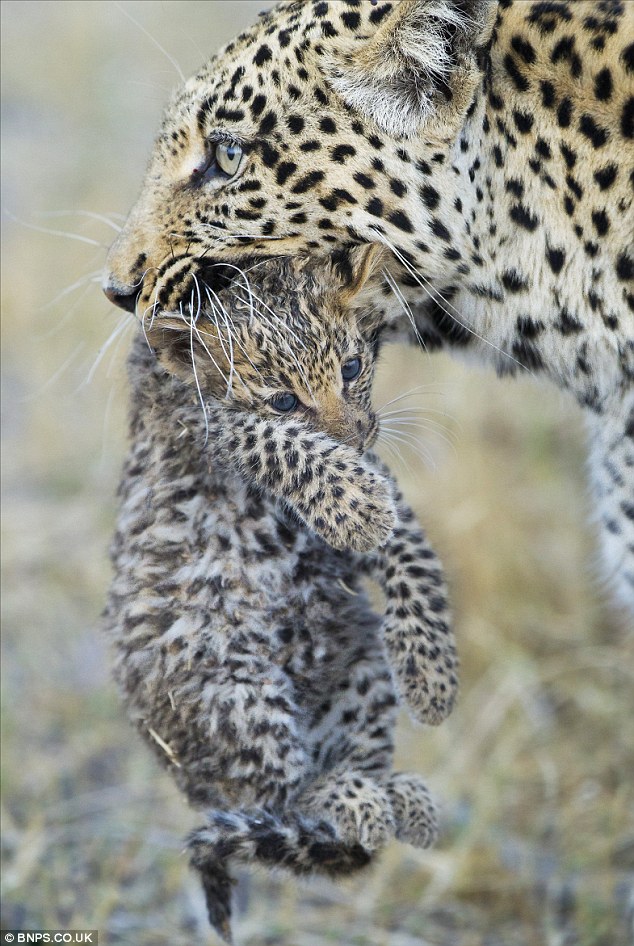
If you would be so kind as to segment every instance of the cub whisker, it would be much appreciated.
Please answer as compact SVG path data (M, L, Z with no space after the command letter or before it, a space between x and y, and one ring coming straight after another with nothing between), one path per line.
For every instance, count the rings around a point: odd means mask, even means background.
M386 433L409 449L434 470L436 469L436 464L431 454L423 447L418 438L413 435L412 433L387 426L385 427L381 426L380 430Z

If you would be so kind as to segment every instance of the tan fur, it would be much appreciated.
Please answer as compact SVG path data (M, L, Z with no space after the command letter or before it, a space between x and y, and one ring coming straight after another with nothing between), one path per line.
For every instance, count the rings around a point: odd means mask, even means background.
M399 292L377 289L373 302L400 331L430 350L441 347L470 351L505 374L524 372L542 376L569 393L607 436L592 436L591 457L596 504L608 557L605 565L621 597L634 609L634 220L632 181L634 158L634 3L617 0L543 3L481 0L407 0L353 5L325 0L283 1L227 47L178 92L167 111L141 196L110 254L107 282L110 295L142 312L175 311L195 304L197 286L215 283L214 262L239 263L248 257L326 253L353 243L380 243L392 252L389 269ZM245 153L238 170L230 179L214 171L213 156L217 139L238 141Z

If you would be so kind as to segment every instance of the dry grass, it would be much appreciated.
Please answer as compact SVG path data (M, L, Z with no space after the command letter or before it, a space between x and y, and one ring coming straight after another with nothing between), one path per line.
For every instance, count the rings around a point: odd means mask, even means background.
M404 718L399 734L399 764L426 774L445 806L444 835L437 849L426 854L393 844L371 872L345 884L292 882L255 876L240 885L239 943L288 946L476 946L621 946L630 940L634 910L634 643L623 616L612 610L593 575L594 536L587 525L582 433L578 413L550 389L510 382L436 358L394 349L383 366L377 401L424 383L415 406L434 409L454 447L430 430L419 435L431 458L425 465L413 454L397 472L450 571L463 666L463 697L452 718L436 731L417 729ZM94 628L108 581L106 550L114 516L113 495L124 447L126 331L91 372L97 353L117 324L117 316L90 281L48 305L66 287L103 264L103 248L35 232L5 217L2 299L4 315L4 437L3 836L4 926L101 928L103 943L148 946L211 943L197 886L180 855L182 836L195 819L128 727L108 675L108 657ZM134 196L162 104L176 77L170 64L112 2L4 3L5 177L3 207L27 223L72 231L106 245L113 232L94 219L36 216L58 210L125 211ZM190 71L260 5L241 3L146 2L122 3Z

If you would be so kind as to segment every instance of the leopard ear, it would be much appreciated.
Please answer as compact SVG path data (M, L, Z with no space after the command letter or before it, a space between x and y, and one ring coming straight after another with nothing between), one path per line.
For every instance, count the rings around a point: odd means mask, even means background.
M395 137L410 137L420 133L423 126L430 133L449 139L457 132L482 74L477 60L491 38L498 0L401 0L392 4L393 8L366 42L359 36L344 47L335 47L325 62L329 82L349 106Z

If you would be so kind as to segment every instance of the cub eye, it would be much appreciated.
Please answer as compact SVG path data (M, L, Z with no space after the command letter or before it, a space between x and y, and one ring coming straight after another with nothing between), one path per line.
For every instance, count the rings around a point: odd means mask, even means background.
M273 409L281 413L288 413L294 410L298 405L298 398L293 394L289 392L284 392L270 399L269 403Z
M231 177L237 172L243 155L243 151L240 145L235 142L220 141L216 146L215 151L215 159L218 166L223 173Z
M362 364L360 357L357 356L343 363L341 371L344 381L352 381L360 374Z

